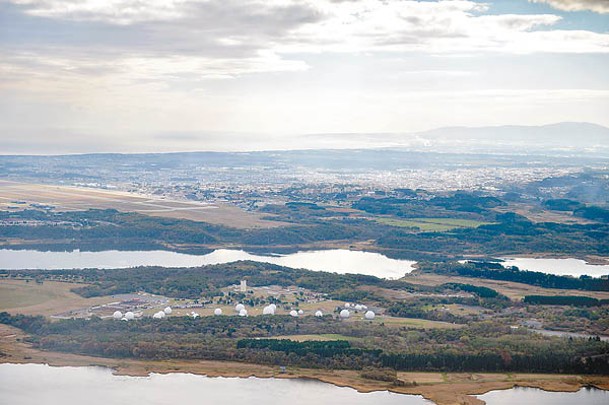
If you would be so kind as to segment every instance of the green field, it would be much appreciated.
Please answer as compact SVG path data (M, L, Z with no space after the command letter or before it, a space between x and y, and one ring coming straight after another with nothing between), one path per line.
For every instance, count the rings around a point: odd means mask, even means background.
M417 218L401 219L382 217L384 218L377 218L376 221L383 224L397 227L412 228L417 228L421 231L426 232L442 232L458 228L475 228L482 225L487 225L492 223L466 219L448 218Z

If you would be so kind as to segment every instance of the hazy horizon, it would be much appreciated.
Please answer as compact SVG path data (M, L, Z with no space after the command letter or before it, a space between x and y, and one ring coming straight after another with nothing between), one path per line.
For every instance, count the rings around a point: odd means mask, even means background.
M542 125L561 122L588 122L609 127L609 6L606 0L414 1L348 0L239 0L162 0L148 1L0 0L0 145L3 153L153 152L195 150L265 150L322 147L351 148L350 141L322 134L364 134L355 141L358 145L392 146L396 139L365 139L365 134L413 134L432 129L457 126Z

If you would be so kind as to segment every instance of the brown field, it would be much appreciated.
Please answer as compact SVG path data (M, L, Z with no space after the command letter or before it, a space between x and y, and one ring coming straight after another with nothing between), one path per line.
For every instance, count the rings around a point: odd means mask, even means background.
M514 282L473 278L453 276L447 277L447 276L428 274L414 274L412 273L405 276L404 281L415 284L419 284L433 286L451 282L476 285L491 288L515 300L520 300L526 295L568 295L592 297L599 299L609 299L609 292L572 290L554 289L545 288Z
M400 372L397 377L404 382L416 382L418 386L404 387L395 387L390 383L365 379L356 370L335 370L288 368L286 373L281 373L278 367L244 363L196 360L150 361L127 359L113 359L37 350L24 341L25 335L21 330L5 325L0 325L0 363L40 363L55 366L100 366L112 368L118 375L146 376L153 372L160 373L190 373L215 377L221 376L246 378L253 376L261 378L302 378L313 379L343 387L351 387L361 392L383 391L387 390L397 393L421 395L439 405L481 405L485 403L472 396L499 389L508 389L515 386L534 387L550 391L563 391L574 392L585 386L590 385L605 390L609 389L609 376L594 376L527 374L457 373Z
M84 298L70 291L70 289L82 285L78 284L60 282L46 281L42 284L38 284L33 281L27 282L23 280L2 279L0 282L0 311L6 311L14 314L39 315L50 316L62 312L96 305L109 302L109 297Z
M145 195L127 192L76 187L20 183L0 180L0 209L8 209L12 207L24 208L33 204L40 204L53 206L56 211L70 211L85 210L90 208L107 209L115 209L125 212L135 212L148 215L192 220L240 228L269 228L286 225L282 222L263 220L259 214L244 211L237 207L225 203L217 202L212 204L208 203L189 201L180 201L162 197ZM27 204L14 204L17 200Z
M533 222L551 222L569 224L589 224L595 222L579 217L573 216L571 212L564 211L557 211L547 210L537 206L519 203L511 203L507 206L494 208L495 211L503 213L508 212L516 212L516 213L524 216Z

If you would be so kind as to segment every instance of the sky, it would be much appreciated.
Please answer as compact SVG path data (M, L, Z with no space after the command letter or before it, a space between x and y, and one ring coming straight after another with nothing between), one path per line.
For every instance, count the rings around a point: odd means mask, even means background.
M0 0L0 153L146 152L150 151L279 149L297 147L302 134L371 133L409 134L446 126L538 125L567 121L609 124L609 0L402 1L398 0Z

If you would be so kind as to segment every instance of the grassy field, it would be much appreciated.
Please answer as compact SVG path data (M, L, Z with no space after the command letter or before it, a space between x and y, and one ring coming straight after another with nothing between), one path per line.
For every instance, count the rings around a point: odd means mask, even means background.
M449 218L421 218L401 219L382 217L375 220L378 222L387 225L398 227L413 228L417 228L421 231L426 232L442 232L458 228L473 228L491 223L465 219Z
M12 313L18 313L30 315L43 315L47 316L66 311L96 305L103 303L109 302L109 297L84 298L70 291L70 289L80 285L68 283L46 281L42 284L38 284L33 281L28 282L21 280L14 280L6 279L0 281L0 311L6 311Z
M264 220L258 214L245 211L229 204L176 200L168 198L118 191L66 186L44 185L12 182L1 180L0 185L0 209L26 208L34 204L41 204L53 206L57 211L71 211L84 210L92 208L105 209L114 209L125 212L135 212L146 215L184 219L241 228L269 228L286 225L280 222Z

